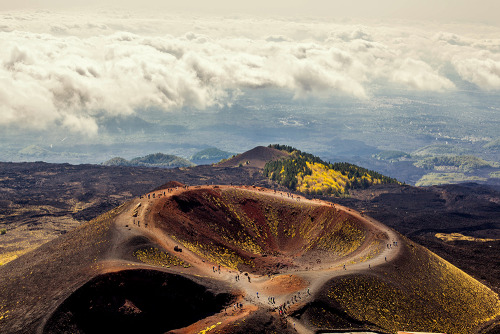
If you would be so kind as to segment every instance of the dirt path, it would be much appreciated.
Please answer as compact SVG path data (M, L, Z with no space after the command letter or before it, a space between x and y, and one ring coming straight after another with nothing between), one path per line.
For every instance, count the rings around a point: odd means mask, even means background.
M172 268L163 270L212 278L228 283L233 290L239 292L244 311L228 314L223 312L191 325L190 329L208 328L211 320L217 325L233 322L245 317L258 308L275 309L281 305L285 305L288 312L305 304L313 297L326 282L334 278L355 273L367 272L379 265L390 262L397 257L399 250L397 246L401 241L394 231L377 221L351 209L335 204L335 208L348 214L365 223L370 232L387 234L386 245L382 245L381 251L364 260L370 252L375 252L370 242L366 242L355 252L344 258L333 263L329 263L328 267L311 271L305 270L305 266L273 277L249 274L251 282L244 276L240 274L240 280L236 282L235 277L238 272L227 268L218 269L217 264L208 261L183 247L182 252L173 254L192 265L187 269ZM160 209L160 204L167 198L185 191L185 188L177 188L170 191L158 191L149 193L132 201L124 211L116 218L113 238L114 242L108 256L108 260L116 263L117 270L127 262L120 259L122 255L124 243L136 236L146 236L170 252L180 244L156 226L151 213ZM331 203L318 200L310 200L295 195L291 196L284 192L276 192L267 189L242 186L197 186L186 189L211 189L222 190L233 188L274 197L284 200L331 207ZM296 319L287 316L290 328L294 328L299 333L313 333L313 331L302 324ZM273 286L273 279L281 280L278 289ZM157 267L133 263L133 265L141 267ZM191 331L186 328L187 332L179 329L178 333L186 333ZM287 284L288 288L279 288Z

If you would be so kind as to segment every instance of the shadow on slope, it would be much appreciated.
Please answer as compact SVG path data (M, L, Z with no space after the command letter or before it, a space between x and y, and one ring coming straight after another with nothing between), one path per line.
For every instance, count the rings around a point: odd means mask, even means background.
M232 295L225 293L218 293L194 282L187 278L162 272L149 270L127 270L118 272L106 274L96 277L72 294L56 311L49 320L43 333L163 333L170 330L184 327L218 312L232 300Z

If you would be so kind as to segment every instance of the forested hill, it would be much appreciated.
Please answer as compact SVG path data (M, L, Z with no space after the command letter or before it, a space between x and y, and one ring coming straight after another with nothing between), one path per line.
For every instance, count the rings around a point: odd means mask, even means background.
M309 194L319 194L323 195L330 194L337 196L348 194L349 189L353 189L366 188L373 184L399 183L396 179L385 176L377 172L360 167L346 162L336 163L325 162L318 157L308 153L302 152L290 146L276 144L268 146L270 147L291 153L289 158L273 161L269 161L264 168L264 174L265 176L290 189L299 191Z

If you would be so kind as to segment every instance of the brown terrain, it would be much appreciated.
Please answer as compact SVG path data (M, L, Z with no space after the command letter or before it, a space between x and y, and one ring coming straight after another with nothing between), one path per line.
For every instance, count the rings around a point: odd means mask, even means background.
M224 162L217 164L217 166L222 167L237 167L241 166L246 167L251 167L258 168L262 169L268 161L272 161L288 157L289 155L288 153L272 148L262 146L258 146L248 151L238 155Z
M407 186L377 186L351 193L351 198L306 199L303 195L289 193L261 176L260 169L249 166L258 160L264 160L260 151L246 156L249 168L237 168L204 166L168 170L160 169L58 165L40 163L22 164L1 163L0 194L1 223L7 232L0 236L0 251L6 264L0 266L0 333L164 333L307 333L340 330L370 329L382 333L392 333L397 330L436 331L451 333L498 333L499 302L497 293L500 289L499 230L500 194L485 186L467 185L418 188ZM442 257L438 257L412 241L422 244ZM166 180L175 180L153 190L148 191Z
M177 183L169 183L155 191L141 196L1 267L0 271L1 331L8 333L165 333L203 333L210 331L221 333L313 332L333 328L362 328L388 332L398 329L431 329L462 333L479 330L487 322L500 314L499 296L466 274L369 217L337 204L315 200L309 200L283 192L252 186L182 186ZM360 314L357 308L387 303L385 318L394 317L389 323L380 320L379 314ZM359 294L343 295L352 289L367 299L353 301ZM465 309L462 305L474 305L473 310ZM457 327L455 320L458 316L461 322ZM400 305L394 308L394 297ZM422 282L422 271L427 279Z
M365 190L353 192L351 198L337 199L339 203L364 212L434 252L448 261L456 265L500 294L500 192L484 185L472 184L461 184L419 188L408 186L376 186ZM455 234L457 238L450 238Z
M149 191L168 180L177 180L186 184L245 184L272 187L272 183L263 177L257 168L232 168L205 166L199 166L187 169L171 169L103 166L91 165L50 164L41 162L31 163L0 163L0 229L5 229L6 233L0 236L0 265L9 261L40 245L73 229L82 223L110 210L139 195Z

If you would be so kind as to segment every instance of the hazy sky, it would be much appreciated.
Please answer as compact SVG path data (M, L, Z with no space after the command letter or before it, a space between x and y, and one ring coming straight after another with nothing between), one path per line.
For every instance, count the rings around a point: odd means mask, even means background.
M226 15L236 13L243 13L255 15L280 15L337 17L388 18L430 20L441 21L464 21L494 24L500 24L500 1L496 0L375 0L258 0L245 1L223 0L83 0L0 0L0 10L26 9L35 8L68 9L93 6L110 6L120 8L137 8L171 10L179 10L193 12L206 12Z

